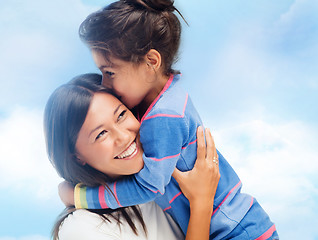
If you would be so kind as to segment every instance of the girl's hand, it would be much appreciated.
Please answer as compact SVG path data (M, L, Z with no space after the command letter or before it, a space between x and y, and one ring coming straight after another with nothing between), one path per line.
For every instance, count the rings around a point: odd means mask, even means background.
M206 212L208 207L212 215L213 207L213 203L214 197L220 177L218 160L218 156L216 150L213 138L209 129L205 129L206 145L204 139L203 129L200 125L197 130L197 159L193 169L187 172L181 172L176 168L172 176L176 179L183 193L190 202L190 208L200 208L205 209Z
M68 182L66 181L62 181L58 186L58 192L61 200L64 204L67 207L74 206L74 186Z

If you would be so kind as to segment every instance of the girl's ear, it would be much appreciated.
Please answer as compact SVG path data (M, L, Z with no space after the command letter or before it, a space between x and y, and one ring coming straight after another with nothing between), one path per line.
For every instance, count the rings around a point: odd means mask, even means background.
M74 157L75 161L76 161L81 165L83 166L86 165L86 162L78 157L76 154Z
M162 62L161 55L157 50L153 49L152 49L146 54L145 58L147 65L151 67L153 70L158 71L159 71Z

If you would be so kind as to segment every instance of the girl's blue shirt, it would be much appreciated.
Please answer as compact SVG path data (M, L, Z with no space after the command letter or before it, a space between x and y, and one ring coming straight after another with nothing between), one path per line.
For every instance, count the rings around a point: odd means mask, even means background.
M141 120L140 137L144 152L143 156L144 167L139 173L122 179L110 184L113 194L101 189L101 187L91 188L77 188L74 201L78 203L76 207L84 207L90 209L108 207L114 209L124 206L130 206L148 202L154 200L166 212L170 214L179 225L186 235L190 214L189 202L182 193L175 179L171 177L175 167L182 171L187 171L193 168L196 157L196 135L197 127L203 124L187 92L182 89L180 82L180 75L171 76L164 88L148 109ZM253 197L247 194L241 193L241 181L233 169L220 152L218 152L219 160L220 179L214 201L214 209L211 219L210 234L215 240L222 239L238 228L243 219L244 224L255 226L254 228L242 228L242 231L247 231L251 239L268 239L263 237L276 233L275 225L270 220L266 213L256 201ZM257 216L250 212L257 211Z

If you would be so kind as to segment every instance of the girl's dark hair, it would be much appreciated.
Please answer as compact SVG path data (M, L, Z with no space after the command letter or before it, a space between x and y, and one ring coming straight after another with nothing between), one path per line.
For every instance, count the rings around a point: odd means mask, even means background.
M46 142L46 146L49 159L59 175L67 181L74 185L78 183L82 183L87 186L96 186L103 185L108 192L112 193L107 183L112 180L109 176L91 167L87 164L83 166L76 158L76 151L75 146L79 132L85 120L92 99L95 93L99 92L112 93L101 85L102 76L98 74L83 74L73 79L69 82L61 86L54 91L47 102L44 114L44 129ZM146 231L144 223L138 208L134 206L127 208L122 208L115 210L108 209L100 210L92 210L92 212L99 214L105 220L110 220L104 213L116 220L120 224L120 216L123 216L135 233L137 234L137 230L135 225L131 219L131 213L135 214ZM55 224L52 235L54 239L58 239L58 233L60 225L67 216L75 210L74 208L65 210Z
M122 60L136 63L140 63L150 49L155 49L161 54L163 61L163 73L167 75L174 74L179 72L172 69L172 65L177 59L177 54L180 42L181 28L181 24L177 17L173 12L176 11L183 18L180 12L173 5L174 1L170 0L121 0L113 3L100 10L89 15L82 23L79 28L79 33L80 37L89 47L102 53L109 62L109 57L114 57Z

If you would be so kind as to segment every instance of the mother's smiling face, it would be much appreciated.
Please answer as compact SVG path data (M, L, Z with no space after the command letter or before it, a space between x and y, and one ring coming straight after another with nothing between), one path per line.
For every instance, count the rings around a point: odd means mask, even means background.
M138 133L139 133L140 124L131 112L117 98L110 94L101 92L95 93L91 101L84 123L80 129L76 143L76 155L79 161L83 164L87 164L113 178L123 175L130 175L139 172L143 167L142 151Z

